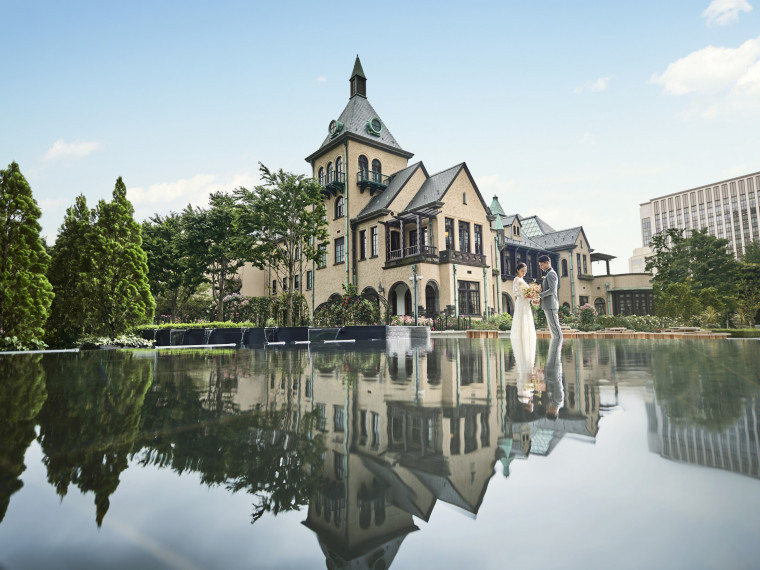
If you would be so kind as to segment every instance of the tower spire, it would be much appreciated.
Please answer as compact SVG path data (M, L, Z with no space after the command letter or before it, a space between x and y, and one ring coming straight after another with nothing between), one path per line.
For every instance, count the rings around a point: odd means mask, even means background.
M350 80L350 99L356 95L359 95L366 98L366 80L358 54L357 54L354 66Z

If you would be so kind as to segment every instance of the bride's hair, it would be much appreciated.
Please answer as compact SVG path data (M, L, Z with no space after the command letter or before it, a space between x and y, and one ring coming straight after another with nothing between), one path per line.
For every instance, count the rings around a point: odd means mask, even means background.
M523 262L519 262L516 266L516 271L519 271L521 268L526 267L527 267L525 263Z

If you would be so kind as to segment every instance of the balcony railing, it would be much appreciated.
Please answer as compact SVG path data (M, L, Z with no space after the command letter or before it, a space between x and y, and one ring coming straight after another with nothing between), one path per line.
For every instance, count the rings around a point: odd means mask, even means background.
M330 172L319 178L319 182L324 188L326 192L336 195L344 192L345 174L341 171L333 171L335 172Z
M415 245L400 249L395 249L387 251L386 262L386 266L395 266L416 263L438 263L438 258L435 247L426 245L420 246Z
M357 184L359 185L361 193L366 189L368 189L371 196L377 191L381 191L385 189L390 182L390 177L378 172L366 170L361 170L357 172Z
M486 265L486 256L482 254L456 251L454 250L444 250L440 252L440 263L454 263L467 265L484 266Z

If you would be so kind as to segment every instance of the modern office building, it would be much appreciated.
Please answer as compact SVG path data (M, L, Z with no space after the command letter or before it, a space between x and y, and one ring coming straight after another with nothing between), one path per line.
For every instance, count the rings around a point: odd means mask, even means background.
M727 239L729 248L739 260L742 256L746 245L752 241L760 239L760 231L758 227L759 210L758 197L760 190L760 172L753 173L658 197L640 205L640 214L642 238L642 246L648 249L653 235L675 228L684 230L685 237L689 236L691 231L706 228L709 234L719 238Z

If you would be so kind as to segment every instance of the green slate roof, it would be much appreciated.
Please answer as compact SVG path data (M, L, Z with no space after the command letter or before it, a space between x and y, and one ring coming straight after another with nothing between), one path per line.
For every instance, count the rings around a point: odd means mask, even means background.
M534 215L535 216L525 217L519 216L522 228L523 235L527 235L531 237L551 233L557 231L545 221L538 216Z
M342 132L333 138L329 132L317 150L305 159L308 162L328 148L342 143L347 136L376 147L385 149L407 158L411 158L414 154L402 149L381 118L382 126L378 136L368 133L367 123L374 118L380 118L366 97L360 96L355 96L351 98L337 120L343 124ZM327 126L328 121L325 122L325 131Z
M364 74L358 54L357 55L354 67L352 72L351 77L358 76L363 78L366 79L366 76Z
M544 248L552 250L565 248L574 246L578 238L579 233L583 231L581 226L576 227L550 233L544 235L532 236L530 239Z
M491 213L496 216L505 216L506 214L501 206L497 196L494 195L492 202L490 206Z

